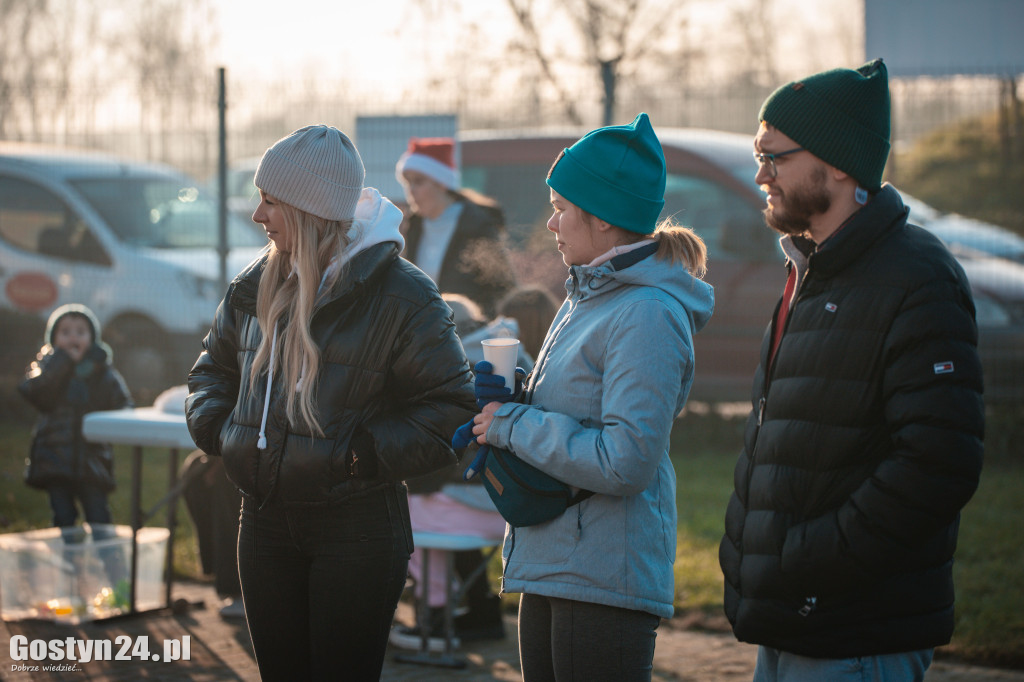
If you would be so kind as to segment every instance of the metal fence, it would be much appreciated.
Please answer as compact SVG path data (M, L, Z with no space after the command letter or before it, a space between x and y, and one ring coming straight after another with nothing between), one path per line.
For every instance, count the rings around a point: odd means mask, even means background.
M204 83L168 81L167 91L142 103L126 84L107 93L89 93L76 100L75 91L60 96L35 86L31 92L12 92L0 113L0 141L14 140L104 151L124 159L165 163L189 174L198 184L216 188L222 140L229 167L256 159L276 140L309 123L330 123L350 133L359 147L356 120L361 117L403 116L407 121L442 114L456 121L459 131L567 127L569 120L558 103L541 101L529 93L507 93L500 101L477 94L426 94L390 99L379 96L359 96L328 83L250 84L226 77L227 87L220 91L216 72ZM638 111L647 111L657 127L703 128L754 135L759 108L771 87L710 87L682 89L667 86L647 95L627 89L615 108L619 122L630 121ZM932 130L978 115L995 111L1006 101L1007 83L996 79L963 78L892 82L894 147L907 148ZM135 364L140 375L156 368L179 379L187 369L162 367L158 361L182 344L170 343L165 330L111 314L110 334L120 342L119 363L123 368ZM225 284L208 274L187 283L208 307L196 315L189 343L191 361ZM602 113L599 101L576 106L585 127L599 126ZM531 283L536 254L521 249L523 284ZM141 290L154 285L155 275L147 272L136 281L117 283L122 289ZM23 363L38 339L38 330L31 332L14 355ZM33 228L41 235L44 225L43 212L33 208ZM54 300L37 306L35 322L40 324ZM42 243L40 235L20 245L25 254ZM29 265L0 262L0 271L25 270ZM397 158L365 160L387 170ZM225 262L220 271L222 279L231 275ZM39 292L23 291L31 300L39 299ZM532 169L529 183L544 172ZM147 348L138 343L144 337L152 341ZM46 114L33 118L30 113L46 109ZM30 209L19 208L23 220ZM564 270L553 278L563 282Z
M74 97L51 95L34 85L31 106L16 104L28 100L29 93L7 92L6 118L0 116L0 140L18 140L107 151L131 159L168 163L204 181L215 173L218 161L218 93L216 73L201 84L170 82L158 101L141 102L127 87L113 88L102 96L92 92ZM423 93L392 98L348 92L344 84L298 82L266 86L232 79L228 73L226 94L227 153L229 162L260 155L273 141L308 123L327 123L352 133L357 116L455 114L461 130L565 127L570 122L557 102L539 100L532 93L506 93L500 100L468 92L451 94ZM657 127L692 127L754 134L759 107L772 88L752 86L711 86L683 89L668 83L653 93L628 93L616 103L617 120L626 121L642 110L648 112ZM998 110L1006 80L978 78L892 80L894 150L906 149L926 133L966 118ZM596 101L576 104L585 126L600 126L601 104Z

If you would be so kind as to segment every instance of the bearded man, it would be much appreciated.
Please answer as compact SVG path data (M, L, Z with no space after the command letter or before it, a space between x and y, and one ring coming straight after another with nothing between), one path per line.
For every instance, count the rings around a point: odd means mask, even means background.
M766 193L765 223L780 234L790 276L765 337L753 385L752 405L719 551L725 579L725 610L738 640L760 645L754 682L879 681L922 680L936 647L949 642L954 624L952 567L960 511L976 490L982 465L984 414L974 306L965 272L936 237L907 221L909 212L896 189L880 182L890 146L890 100L885 65L878 59L857 69L834 69L780 87L764 103L754 144L758 182Z

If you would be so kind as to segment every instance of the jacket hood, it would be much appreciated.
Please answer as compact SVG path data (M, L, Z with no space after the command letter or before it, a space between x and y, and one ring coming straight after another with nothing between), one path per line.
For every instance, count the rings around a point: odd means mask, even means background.
M676 299L688 313L693 333L700 331L711 318L714 308L714 292L712 286L690 274L683 265L660 258L654 253L634 262L628 253L596 266L571 266L570 271L571 275L566 285L569 296L577 295L583 297L600 295L605 291L611 291L621 285L644 285L660 289Z
M51 314L48 319L44 334L44 343L52 346L57 325L67 315L74 314L84 318L91 328L93 343L98 344L102 343L101 326L99 321L91 309L82 304L70 303L56 308Z
M404 248L405 241L399 229L403 218L402 211L389 200L381 195L377 189L370 187L364 187L357 205L352 227L349 234L353 237L353 241L346 250L346 257L350 258L380 243L391 242L397 245L399 252Z
M92 336L92 344L102 349L106 356L106 364L111 363L113 352L110 346L103 341L101 324L91 309L82 304L71 303L60 306L53 311L48 319L44 334L44 347L54 348L54 335L58 322L68 315L73 314L78 315L85 319L91 328Z

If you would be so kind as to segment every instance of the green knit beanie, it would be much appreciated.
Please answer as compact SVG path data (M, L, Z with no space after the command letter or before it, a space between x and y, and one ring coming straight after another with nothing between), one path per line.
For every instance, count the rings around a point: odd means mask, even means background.
M576 206L610 224L640 234L653 234L665 202L666 166L663 151L646 113L640 113L630 125L604 127L589 132L569 148L562 151L551 167L546 184Z
M861 187L873 192L880 188L883 170L890 150L890 98L886 68L881 59L876 59L856 69L833 69L781 86L763 103L758 119L772 125L812 154L856 179Z

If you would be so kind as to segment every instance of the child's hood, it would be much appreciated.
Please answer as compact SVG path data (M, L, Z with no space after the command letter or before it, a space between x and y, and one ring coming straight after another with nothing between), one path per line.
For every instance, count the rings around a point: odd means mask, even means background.
M61 319L70 314L76 314L85 318L90 326L91 330L93 343L100 344L102 340L101 331L101 326L97 318L90 308L82 304L72 303L60 306L53 311L50 316L47 323L44 336L44 343L48 344L52 346L57 326Z
M76 303L70 303L58 307L49 316L44 335L44 348L53 348L54 335L61 319L71 314L79 315L85 319L90 327L93 345L101 348L106 354L107 363L111 362L113 354L112 349L102 339L100 322L91 309L85 305Z

